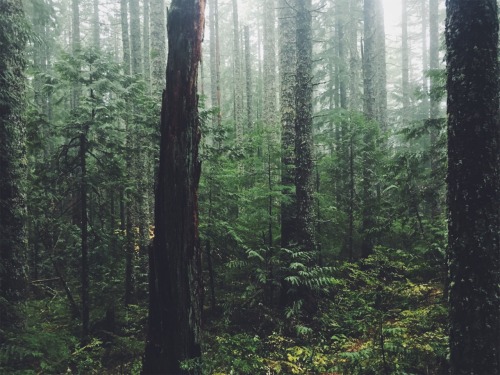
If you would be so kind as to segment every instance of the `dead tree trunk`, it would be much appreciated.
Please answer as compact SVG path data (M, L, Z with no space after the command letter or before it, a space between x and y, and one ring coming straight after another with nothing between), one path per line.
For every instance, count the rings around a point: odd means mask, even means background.
M197 189L201 170L198 158L198 147L200 139L197 87L197 72L201 54L201 43L203 35L205 0L173 0L168 16L168 30L169 50L167 66L167 88L164 92L161 119L160 159L155 211L155 235L150 256L150 296L148 333L143 370L143 374L188 374L187 370L182 370L180 364L182 360L195 359L201 356L200 333L202 301L201 254L198 233ZM188 373L200 374L202 369L196 368Z

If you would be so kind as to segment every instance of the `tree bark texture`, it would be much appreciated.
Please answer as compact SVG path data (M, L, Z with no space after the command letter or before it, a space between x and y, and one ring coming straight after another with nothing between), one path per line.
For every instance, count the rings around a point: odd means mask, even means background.
M500 148L498 62L498 27L497 2L493 0L447 0L446 39L447 50L448 128L448 246L450 322L450 362L452 374L500 374L500 216L499 207L500 197L499 160Z
M155 95L160 95L165 86L165 73L166 51L166 28L165 5L165 0L150 0L150 24L151 36L150 40L151 56L151 68L152 90Z
M120 0L120 8L121 30L122 38L123 60L123 67L125 75L130 75L131 71L130 62L130 41L129 34L128 11L128 0Z
M315 247L314 232L313 191L314 187L313 176L313 148L312 125L312 98L313 94L312 71L312 31L311 0L297 0L297 20L296 39L297 51L296 89L295 96L296 103L295 142L295 177L297 208L296 234L298 245L304 250L313 251Z
M139 0L129 0L130 24L130 31L131 53L131 64L132 74L135 75L143 73L142 61L141 36L140 13L140 9Z
M161 120L160 160L155 211L155 233L150 261L150 304L148 333L143 370L143 374L187 374L188 370L181 370L180 361L199 358L201 354L201 340L200 333L202 304L201 253L198 235L198 220L197 191L201 168L198 158L198 147L200 139L197 87L197 70L201 55L201 44L203 35L205 0L173 0L168 16L168 29L169 51L167 66L167 89L164 93ZM200 374L202 369L197 368L188 373Z
M268 129L269 129L278 122L277 111L277 98L276 75L276 58L275 15L275 0L264 0L264 37L263 60L263 83L264 85L263 120Z
M0 329L10 327L14 322L6 303L16 302L23 299L26 285L24 265L24 256L26 245L23 221L24 202L21 190L22 170L23 166L21 161L24 157L24 129L19 116L23 90L23 79L22 72L25 62L23 54L25 43L25 36L21 26L24 16L20 2L13 0L5 0L0 3L0 38L2 45L0 52L0 219L0 299L5 300L0 309Z
M281 76L280 95L281 131L281 183L283 187L283 193L285 197L281 204L281 246L287 248L295 242L294 238L296 214L296 203L295 194L293 191L295 171L295 117L296 113L295 108L295 77L296 73L295 69L296 65L296 20L295 1L291 0L280 0L279 32L280 42L280 78Z
M150 82L151 74L150 49L150 0L143 0L143 35L142 33L143 39L143 58L144 76L145 80L149 83Z
M377 120L379 107L377 103L377 35L376 28L377 0L364 0L364 42L363 65L364 103L364 112L367 120L372 122ZM372 232L374 225L374 216L375 200L373 183L375 179L373 154L375 149L375 141L373 131L373 125L368 125L364 132L363 138L364 142L362 154L363 156L362 179L362 197L363 202L362 215L362 230L363 238L361 248L361 256L366 257L372 253L374 245L374 240Z

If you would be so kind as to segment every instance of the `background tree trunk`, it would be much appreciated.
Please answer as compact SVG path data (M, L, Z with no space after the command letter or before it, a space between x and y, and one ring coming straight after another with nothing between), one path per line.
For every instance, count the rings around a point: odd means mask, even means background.
M279 8L280 10L279 22L280 34L280 66L281 86L280 90L281 94L280 98L281 128L281 183L283 187L283 193L286 197L281 206L281 246L287 248L295 242L294 238L296 214L296 204L295 195L293 192L295 169L295 159L294 155L295 147L295 117L296 113L295 108L295 76L296 72L295 68L296 54L296 18L295 1L291 0L281 0Z
M211 105L218 108L217 114L212 117L212 124L215 129L216 125L219 129L221 125L221 112L220 108L221 104L220 89L220 58L218 24L218 0L210 0L209 5L210 42L210 65L211 87Z
M265 126L269 129L278 122L278 118L276 114L277 105L276 68L276 58L275 15L275 0L265 0L264 5L264 22L263 75L264 92L263 113L263 118Z
M144 78L149 85L150 81L151 75L150 50L150 0L143 0L143 34L142 32L143 40L143 62Z
M297 0L297 29L296 33L297 55L296 86L295 98L296 102L295 143L295 177L297 208L296 234L298 245L304 250L311 251L315 249L314 231L313 192L314 187L313 178L313 148L312 125L312 96L313 92L312 71L312 31L311 0Z
M165 72L166 50L166 28L165 5L165 0L150 0L150 7L151 51L151 68L152 90L155 95L161 96L161 92L165 87Z
M364 112L367 119L372 122L377 120L379 111L377 92L377 83L379 78L377 76L377 55L380 51L377 50L377 25L376 21L377 15L377 0L364 0L364 39L363 62L364 104ZM374 186L374 168L373 153L375 149L375 141L372 128L369 124L369 128L364 130L363 162L362 173L362 194L363 198L362 219L362 232L363 238L361 248L361 256L366 257L372 253L374 245L374 238L372 232L374 225L374 209L375 205Z

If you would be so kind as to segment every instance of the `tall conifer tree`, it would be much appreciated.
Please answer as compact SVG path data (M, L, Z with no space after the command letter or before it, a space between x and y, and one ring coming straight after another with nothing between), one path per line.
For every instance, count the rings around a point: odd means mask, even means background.
M498 54L498 13L496 0L448 0L446 25L448 110L448 217L450 332L450 361L452 374L482 374L495 375L500 374L500 197L500 144Z

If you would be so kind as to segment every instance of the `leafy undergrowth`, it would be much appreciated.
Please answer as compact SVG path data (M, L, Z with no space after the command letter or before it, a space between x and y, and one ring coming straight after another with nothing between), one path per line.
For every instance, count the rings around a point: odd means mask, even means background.
M304 306L293 314L287 314L275 306L270 307L257 298L251 304L247 298L226 295L226 301L217 314L209 315L205 326L203 374L341 374L345 375L396 374L446 374L447 341L446 330L447 313L443 300L442 286L437 280L431 280L422 272L424 260L401 251L379 248L367 259L354 263L340 263L333 268L335 283L330 283L315 294L318 303L312 315ZM147 313L145 305L118 309L112 314L105 309L95 311L92 327L93 337L83 346L78 339L80 330L79 319L72 319L66 300L62 295L56 294L52 298L32 299L24 306L25 324L17 332L1 333L4 341L0 346L0 374L140 374L141 358L144 347L144 330ZM183 364L188 369L201 365L196 361Z
M93 322L92 337L83 345L79 339L80 327L78 318L72 319L64 297L57 294L51 298L37 299L30 300L22 307L25 318L24 326L7 333L4 338L4 342L0 344L0 374L18 375L51 374L139 374L144 346L143 326L147 311L137 306L130 306L117 314L116 319L111 327L102 313L102 318Z
M319 296L321 300L316 313L305 327L297 323L298 328L293 334L287 323L273 316L271 309L260 306L260 311L253 313L272 322L275 330L269 334L261 334L254 329L237 330L243 325L234 320L218 321L208 331L203 368L206 374L413 374L445 374L447 347L446 323L447 313L443 301L443 293L441 284L422 280L419 274L421 258L415 257L413 262L405 252L378 248L375 253L367 259L357 263L344 263L336 268L337 277L343 281L327 295ZM251 320L252 312L246 311L245 316Z

